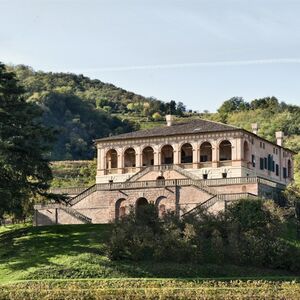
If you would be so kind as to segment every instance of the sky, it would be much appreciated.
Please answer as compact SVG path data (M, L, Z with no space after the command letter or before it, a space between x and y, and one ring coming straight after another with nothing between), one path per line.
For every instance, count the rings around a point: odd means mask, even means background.
M151 96L164 101L181 101L190 109L215 111L223 101L235 96L243 97L247 102L259 97L274 96L287 103L300 105L300 0L294 0L183 0L25 0L0 0L0 61L11 64L24 64L43 71L78 73L107 82L145 96Z

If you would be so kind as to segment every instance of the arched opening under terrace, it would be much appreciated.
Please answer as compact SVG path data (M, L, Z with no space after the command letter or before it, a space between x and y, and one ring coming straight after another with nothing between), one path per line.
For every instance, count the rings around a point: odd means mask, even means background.
M125 203L126 199L122 198L116 201L115 208L115 216L116 220L117 220L123 217L124 215L125 217L126 212L126 208Z
M145 210L145 208L149 203L147 199L143 197L140 197L142 198L137 199L136 204L136 212L137 216L142 216Z
M165 216L166 212L166 206L165 201L166 197L165 196L161 196L157 198L155 202L155 206L156 206L158 212L158 216L161 218Z

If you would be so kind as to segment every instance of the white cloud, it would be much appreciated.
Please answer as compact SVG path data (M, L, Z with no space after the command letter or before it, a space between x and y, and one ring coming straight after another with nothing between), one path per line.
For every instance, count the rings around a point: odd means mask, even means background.
M221 61L199 62L186 63L166 64L145 65L123 66L104 67L76 70L73 72L79 72L83 73L88 72L114 72L146 70L172 69L180 68L201 67L237 66L256 65L279 64L300 64L300 58L279 58L275 59L264 59L248 60L226 61Z

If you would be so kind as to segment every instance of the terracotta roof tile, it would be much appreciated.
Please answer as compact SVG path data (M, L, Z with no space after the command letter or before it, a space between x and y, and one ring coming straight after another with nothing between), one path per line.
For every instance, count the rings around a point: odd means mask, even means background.
M209 132L227 131L240 130L240 128L226 124L200 119L199 120L195 120L188 122L181 122L175 123L170 126L157 127L150 129L137 131L104 138L98 139L97 138L96 142L129 139L133 139L149 137L170 136L184 134L202 133Z

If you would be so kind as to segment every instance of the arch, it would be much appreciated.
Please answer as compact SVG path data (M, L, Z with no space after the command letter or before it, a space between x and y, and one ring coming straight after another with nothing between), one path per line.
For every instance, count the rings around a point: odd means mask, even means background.
M174 150L172 146L170 145L164 145L161 149L161 164L173 164L174 160Z
M219 160L221 161L232 160L232 147L231 142L227 140L224 140L220 143L219 148Z
M212 160L212 147L211 143L206 141L207 142L203 142L200 146L200 162L211 162Z
M190 143L186 143L182 145L181 150L181 163L192 163L193 161L193 148L191 144Z
M126 199L125 198L121 198L116 201L115 208L115 218L116 220L124 216L125 216L126 212L126 208L125 203Z
M149 204L148 200L146 198L142 197L141 197L137 199L136 202L136 206L137 208L141 206L143 206Z
M291 161L289 158L288 160L287 175L288 178L291 178L292 176L292 166Z
M139 214L143 215L143 208L149 204L148 200L146 198L142 197L141 197L137 199L136 202L135 206L136 210L136 214L139 215Z
M111 149L107 151L106 156L106 169L113 169L118 168L118 155L116 150L115 149Z
M156 180L156 185L159 186L164 186L165 184L165 177L161 175L157 177Z
M157 198L155 202L155 206L157 207L158 215L161 218L165 216L166 212L166 205L167 204L163 203L166 198L165 196L161 196Z
M248 162L250 162L250 154L249 143L246 141L244 141L243 148L243 159Z
M124 167L127 168L132 168L136 166L136 153L134 148L130 147L131 148L127 148L124 153Z
M145 166L150 166L154 165L154 151L152 147L148 146L144 148L142 152L142 165Z

